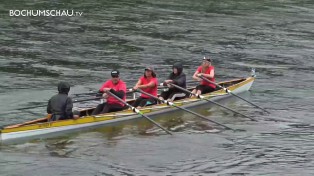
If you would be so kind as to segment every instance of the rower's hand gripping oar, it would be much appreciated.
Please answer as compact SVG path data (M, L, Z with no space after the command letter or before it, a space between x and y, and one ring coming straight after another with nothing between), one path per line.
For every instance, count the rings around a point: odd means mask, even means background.
M251 119L253 121L257 121L257 120L251 117L245 115L232 109L225 106L219 103L213 101L209 99L207 99L203 96L201 95L195 94L188 90L177 85L170 83L168 83L174 87L176 87L176 88L186 92L195 96L200 99L210 102L216 105L224 108L235 113L247 118Z
M209 119L202 115L195 112L182 107L176 105L172 102L165 100L161 100L157 97L153 95L143 91L144 90L138 89L134 91L137 91L153 98L159 101L161 101L170 106L172 106L182 110L186 111L203 119L209 121L218 125L222 126L227 129L232 130L234 131L235 130L229 127L214 121ZM135 90L131 89L129 90L133 90L133 91Z
M263 108L243 98L238 95L235 94L228 89L224 87L223 87L220 85L212 81L211 81L203 76L202 75L198 77L200 77L200 78L209 83L213 84L217 86L225 91L226 91L226 93L230 94L250 104L270 114L270 112Z
M169 134L172 135L172 133L166 129L150 118L142 113L141 111L134 107L129 104L111 92L109 90L107 93L115 98L119 101L121 102L130 108L136 113L140 115L148 120L157 126L162 129Z

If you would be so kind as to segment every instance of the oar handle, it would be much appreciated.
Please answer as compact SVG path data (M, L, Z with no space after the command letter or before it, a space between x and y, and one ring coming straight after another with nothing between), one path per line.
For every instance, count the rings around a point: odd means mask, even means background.
M34 109L32 108L46 107L47 105L48 104L44 105L41 105L29 107L21 108L15 109L11 111L21 110Z
M132 108L137 109L135 108L128 103L123 100L111 92L109 90L107 93L112 96L119 101L125 105L129 107L133 110L134 109Z
M190 94L196 96L197 98L204 99L204 96L194 93L186 89L172 83L169 83L169 85L170 85L185 92ZM207 100L206 98L205 100Z
M158 97L151 94L143 91L144 90L138 89L136 90L134 90L140 92L141 93L151 97L159 101L163 101L161 102L168 104L166 105L174 106L174 103L171 102L166 100L162 100L158 98Z
M144 91L140 89L135 89L137 90L131 89L134 91L136 91L151 97L157 100L160 100L158 97Z
M168 105L172 106L175 104L171 102L166 100L162 100L158 98L158 97L144 91L140 89L135 89L137 90L131 89L128 90L132 91L136 91L146 95L155 99L158 101L162 101L162 102L167 104Z
M215 85L220 88L224 90L228 93L230 93L230 90L222 86L217 83L212 81L205 77L201 75L200 77L199 75L200 78L207 82Z
M172 83L167 83L170 85L174 87L183 91L192 95L194 95L198 97L198 94L195 94L188 90L177 85Z
M87 101L94 100L102 99L102 97L95 97L97 98L92 98L79 100L73 100L74 103Z

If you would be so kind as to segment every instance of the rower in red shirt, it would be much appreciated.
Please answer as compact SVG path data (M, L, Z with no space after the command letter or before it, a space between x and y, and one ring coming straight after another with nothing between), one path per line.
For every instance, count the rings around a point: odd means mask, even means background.
M111 73L111 79L105 82L99 90L100 93L103 93L103 98L107 101L103 103L98 105L92 113L92 115L100 114L105 113L114 112L122 110L125 108L125 105L113 97L106 93L109 91L114 94L120 98L125 101L126 99L126 85L119 77L119 71L117 70L113 70Z
M158 85L158 81L156 77L156 73L154 71L153 67L147 67L146 69L145 67L144 75L140 77L140 78L136 84L133 88L134 90L141 89L145 92L146 92L155 96L157 96L158 91L157 89ZM155 99L148 96L144 94L140 94L142 95L134 101L133 106L136 107L142 107L156 104L157 102Z
M209 83L199 77L202 76L203 76L213 82L215 82L215 77L214 66L211 65L212 63L211 59L207 56L206 56L203 58L202 65L198 67L193 76L193 79L200 81L200 85L196 86L196 87L192 92L192 93L200 95L200 94L204 94L209 93L216 90L216 85L211 83Z

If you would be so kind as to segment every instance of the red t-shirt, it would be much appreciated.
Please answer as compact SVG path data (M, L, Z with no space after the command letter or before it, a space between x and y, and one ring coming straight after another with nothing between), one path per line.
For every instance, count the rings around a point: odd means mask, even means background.
M212 70L213 72L214 70L214 66L209 66L209 68L204 72L202 72L202 66L199 66L197 69L198 72L201 73L206 74L210 74ZM201 85L205 85L209 86L213 88L216 88L216 85L211 83L209 83L204 80L202 80ZM215 78L211 78L205 77L208 79L213 82L215 82Z
M112 80L109 80L105 82L100 89L100 91L103 91L104 88L110 88L115 90L116 91L120 91L122 90L125 94L123 98L122 98L125 102L126 98L126 84L121 80L119 80L117 84L113 84ZM124 106L124 104L118 100L116 98L109 95L109 97L107 99L107 103L110 104L118 104L122 106Z
M150 82L154 82L155 86L150 88L144 88L142 89L143 91L153 95L156 96L157 96L158 91L157 89L158 85L158 81L157 78L153 78L153 77L149 79L144 77L143 75L140 79L141 83L142 83L141 85L149 84ZM149 98L151 97L144 94L141 94L141 97L145 98Z

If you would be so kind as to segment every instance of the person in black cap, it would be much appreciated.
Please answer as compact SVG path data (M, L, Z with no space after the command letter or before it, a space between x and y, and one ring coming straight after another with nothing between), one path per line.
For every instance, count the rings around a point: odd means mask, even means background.
M136 84L133 88L134 90L141 89L145 92L146 92L155 96L157 96L158 91L157 89L158 85L158 81L156 77L156 74L153 67L151 66L145 68L144 75L140 77L140 78ZM157 101L153 98L147 95L142 93L139 98L136 99L133 104L134 107L142 107L152 105L157 103Z
M159 98L162 100L166 100L171 101L182 99L186 97L186 93L181 90L174 87L168 84L171 83L177 85L183 88L186 88L186 76L183 72L183 67L182 63L178 62L173 65L172 70L173 70L170 74L167 80L165 80L162 84L162 86L168 86L169 88L162 92Z
M122 110L125 108L125 105L114 97L113 97L106 93L109 91L125 101L126 99L126 84L120 79L119 74L120 74L118 70L113 70L111 73L111 79L105 82L99 90L100 93L103 93L103 98L107 101L105 102L100 104L96 107L92 113L92 115L97 115L95 114L114 112Z
M216 90L216 85L211 83L209 83L200 78L200 76L202 76L208 79L213 82L215 82L215 77L214 66L212 66L212 62L209 56L204 56L203 60L202 61L202 65L198 67L193 76L193 79L200 81L200 84L196 86L196 87L192 92L192 93L200 95L200 94L204 94L209 93Z
M74 118L75 119L79 118L79 112L76 112L76 114L74 116L72 111L73 105L72 99L68 96L69 90L70 92L70 87L69 83L65 82L60 82L58 85L58 91L59 93L50 98L49 102L48 100L47 113L49 114L51 122L52 121L61 120L70 119Z

